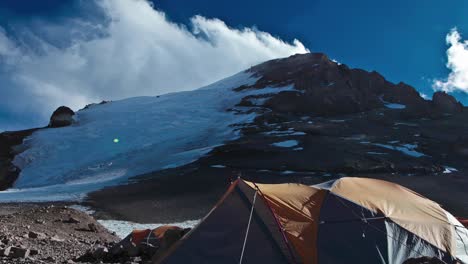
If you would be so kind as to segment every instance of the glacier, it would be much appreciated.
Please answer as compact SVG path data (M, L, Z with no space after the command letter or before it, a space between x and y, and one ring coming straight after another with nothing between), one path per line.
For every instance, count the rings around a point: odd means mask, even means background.
M128 178L168 168L178 167L193 162L225 142L240 137L240 132L233 124L244 124L252 122L256 114L227 110L235 107L243 97L250 95L266 95L295 89L291 86L281 87L266 87L262 89L247 89L240 91L233 90L243 85L252 85L260 78L248 72L242 72L202 88L193 91L172 93L159 96L130 98L89 107L76 113L76 123L68 127L39 130L24 141L23 146L26 150L15 157L13 163L22 170L12 189L0 192L0 201L48 201L81 200L90 192L108 186L125 183Z

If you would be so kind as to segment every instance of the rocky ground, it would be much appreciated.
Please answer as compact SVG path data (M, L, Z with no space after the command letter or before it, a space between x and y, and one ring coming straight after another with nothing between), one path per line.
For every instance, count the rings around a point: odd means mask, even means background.
M102 226L93 218L85 213L70 208L65 205L15 204L1 204L0 209L0 263L73 263L78 262L78 258L89 251L94 251L98 248L103 247L109 247L120 239L111 233Z

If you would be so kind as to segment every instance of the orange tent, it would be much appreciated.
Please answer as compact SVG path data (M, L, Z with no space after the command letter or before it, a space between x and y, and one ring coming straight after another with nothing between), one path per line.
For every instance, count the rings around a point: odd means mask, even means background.
M343 178L313 186L297 184L258 184L238 179L232 184L226 193L200 224L174 246L162 261L162 263L334 263L401 263L410 258L428 257L437 258L446 263L468 263L468 231L458 220L436 203L406 188L386 181L364 178Z

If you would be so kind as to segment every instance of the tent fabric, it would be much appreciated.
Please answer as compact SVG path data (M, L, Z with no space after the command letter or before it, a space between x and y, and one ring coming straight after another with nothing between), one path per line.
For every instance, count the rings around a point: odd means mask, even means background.
M139 244L143 241L148 237L150 236L152 230L150 229L146 229L142 230L133 230L131 234L131 240L134 244L138 245Z
M239 179L232 183L227 192L205 218L171 250L161 263L309 263L314 264L333 263L383 263L387 264L402 263L408 259L423 257L437 258L446 263L468 263L468 231L458 220L436 203L406 188L390 182L366 178L343 178L312 186L291 183L283 184L264 184L249 182ZM244 257L241 262L240 257L247 233ZM252 211L252 218L249 226L249 218Z
M301 258L296 250L289 245L289 240L284 235L284 226L279 225L278 221L281 221L278 215L274 211L270 204L263 193L259 191L258 187L254 186L245 181L239 181L238 185L240 189L248 197L253 197L256 191L259 192L257 196L258 202L255 204L254 211L262 220L265 226L270 234L277 244L288 258L289 262L298 262ZM248 202L252 203L252 199Z
M408 189L396 184L380 180L364 178L342 178L329 190L332 192L376 212L380 212L402 227L426 240L437 247L447 252L455 253L454 234L450 222L448 221L446 212L436 203Z
M309 263L317 263L316 243L316 239L318 230L318 219L320 207L327 192L323 190L312 188L308 186L297 184L256 184L249 182L245 182L252 187L259 189L277 216L289 240L295 248L303 261Z
M131 236L131 241L135 244L137 245L148 240L161 240L164 236L165 232L168 230L183 230L179 227L170 225L164 225L151 230L152 229L147 229L139 230L137 229L132 231Z
M403 263L406 259L417 258L423 256L431 257L435 257L447 263L454 262L450 255L446 253L410 232L401 227L397 224L391 221L385 221L386 226L388 245L388 263Z
M332 193L329 193L322 204L317 245L318 263L328 263L332 264L345 263L349 263L351 259L353 263L387 263L387 237L385 231L384 219L378 214L340 197ZM367 222L361 220L367 218Z
M171 254L164 258L161 263L239 263L251 209L252 205L251 201L255 192L245 193L245 187L240 187L237 181L231 190L200 224L190 232L177 244L174 254ZM256 210L253 216L250 226L246 245L242 263L292 263L289 252L282 250L288 247L282 245L278 245L279 241L284 242L275 238L275 234L272 234L265 222L272 222L272 215L265 214L260 217ZM256 199L255 208L260 207L262 201Z
M456 235L455 234L456 240L456 249L455 256L461 260L466 263L468 263L468 229L466 229L464 225L457 219L454 216L447 212L447 217L450 223L452 224L453 230Z

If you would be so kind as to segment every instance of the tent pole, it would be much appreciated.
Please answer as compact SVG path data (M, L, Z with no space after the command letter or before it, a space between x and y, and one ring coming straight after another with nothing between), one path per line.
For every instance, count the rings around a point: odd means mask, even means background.
M239 264L243 263L242 262L244 253L247 240L249 231L255 205L257 193L257 191L255 191L254 195L251 209L248 223L245 236L243 245L239 262Z

